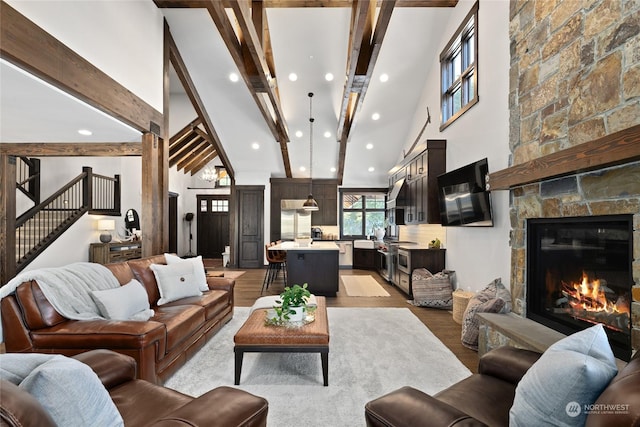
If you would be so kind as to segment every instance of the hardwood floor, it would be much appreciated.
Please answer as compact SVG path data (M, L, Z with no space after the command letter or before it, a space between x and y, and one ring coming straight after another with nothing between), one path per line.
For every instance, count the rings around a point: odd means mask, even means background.
M407 295L388 283L375 272L371 271L353 269L342 269L340 275L372 275L390 295L390 297L351 297L347 295L341 283L337 297L327 297L327 306L332 307L407 307L458 357L458 359L473 372L477 372L478 354L460 344L461 326L453 321L452 314L448 311L414 306L407 303ZM281 275L261 296L261 289L266 269L248 269L243 275L236 279L235 294L235 305L242 307L250 307L258 297L265 295L279 295L284 287ZM205 265L208 269L222 270L221 261L215 260L205 260ZM402 335L402 330L397 332Z

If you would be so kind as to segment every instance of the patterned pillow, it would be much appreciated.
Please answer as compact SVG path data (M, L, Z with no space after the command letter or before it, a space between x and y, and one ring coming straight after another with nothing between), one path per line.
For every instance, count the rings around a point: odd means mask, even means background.
M507 313L511 311L511 298L510 293L502 283L501 278L497 278L470 299L464 314L462 325L461 341L464 346L477 351L478 347L479 327L479 321L474 314L482 312L497 313Z
M453 271L445 270L434 275L425 268L422 268L413 270L412 279L412 287L413 301L409 302L416 306L420 306L443 309L451 309L453 302L451 280L453 275Z

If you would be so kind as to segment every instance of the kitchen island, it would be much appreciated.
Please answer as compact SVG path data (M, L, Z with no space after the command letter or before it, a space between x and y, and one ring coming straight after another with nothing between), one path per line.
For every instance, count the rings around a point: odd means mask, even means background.
M292 242L284 242L279 245L272 246L268 250L283 250L287 252L286 262L287 274L287 280L289 287L295 284L302 285L307 282L309 291L313 294L324 296L335 296L339 286L339 247L334 242L322 241L314 241L311 245L305 246Z

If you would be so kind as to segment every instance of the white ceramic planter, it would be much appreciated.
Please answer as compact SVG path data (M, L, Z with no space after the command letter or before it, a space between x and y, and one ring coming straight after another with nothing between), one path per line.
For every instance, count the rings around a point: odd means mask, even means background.
M290 322L299 322L303 321L305 314L305 307L301 306L299 307L289 307L290 310L289 319Z

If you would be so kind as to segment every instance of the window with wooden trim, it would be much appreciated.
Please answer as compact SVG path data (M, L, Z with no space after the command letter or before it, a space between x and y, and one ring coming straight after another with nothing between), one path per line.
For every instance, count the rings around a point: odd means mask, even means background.
M478 13L479 3L476 2L447 45L440 55L441 73L441 121L440 130L444 129L451 124L465 112L478 102L478 30Z
M342 238L356 238L360 239L373 235L375 227L384 227L385 215L385 203L386 193L381 191L373 190L365 191L367 190L340 190L340 220L341 234Z

